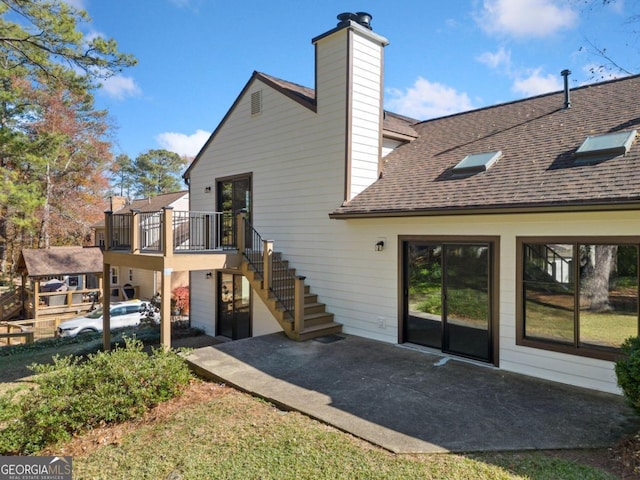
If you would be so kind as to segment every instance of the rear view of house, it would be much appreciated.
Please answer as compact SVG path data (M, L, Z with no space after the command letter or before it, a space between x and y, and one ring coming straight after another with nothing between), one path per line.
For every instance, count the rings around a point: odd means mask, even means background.
M638 334L638 251L640 244L640 146L636 136L640 123L640 77L636 76L553 93L422 122L383 110L383 57L387 40L372 29L370 14L341 14L335 27L314 38L316 86L312 89L255 71L184 177L189 182L190 211L216 211L220 218L216 248L201 255L200 264L184 256L183 269L191 271L191 323L210 334L241 338L282 330L296 340L338 331L477 361L511 371L608 392L619 392L612 366L624 338ZM288 288L295 303L287 307L289 294L275 295L283 271L298 278ZM163 270L169 274L181 263L175 255Z

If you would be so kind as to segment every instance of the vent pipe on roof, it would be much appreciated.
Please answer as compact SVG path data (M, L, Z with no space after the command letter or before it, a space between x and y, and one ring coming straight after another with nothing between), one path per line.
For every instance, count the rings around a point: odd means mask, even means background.
M372 29L370 22L371 22L372 16L365 12L350 13L340 13L337 17L340 22L338 23L338 27L343 27L348 25L348 21L353 21L370 30Z
M570 91L569 87L568 78L571 73L571 71L567 69L566 69L561 72L561 74L564 78L564 108L568 110L571 106L570 97Z

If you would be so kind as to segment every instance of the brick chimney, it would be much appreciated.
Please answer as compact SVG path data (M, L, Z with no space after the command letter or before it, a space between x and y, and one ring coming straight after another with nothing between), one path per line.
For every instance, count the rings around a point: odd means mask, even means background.
M330 131L330 137L343 144L345 156L345 200L351 199L375 181L379 176L382 144L383 98L383 51L389 40L371 31L371 15L363 12L338 14L339 22L335 28L313 39L316 57L316 95L317 113Z
M110 199L110 211L112 212L116 212L120 210L128 204L127 198L123 196L111 196Z

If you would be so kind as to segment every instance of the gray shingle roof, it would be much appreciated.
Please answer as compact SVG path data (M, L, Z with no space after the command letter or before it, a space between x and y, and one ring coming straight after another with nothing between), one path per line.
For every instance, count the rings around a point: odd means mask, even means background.
M571 93L572 108L564 109L564 92L558 92L422 122L411 126L419 134L417 139L398 148L386 157L383 177L352 200L332 213L332 217L453 213L467 213L486 210L506 209L528 211L558 208L578 209L599 206L618 207L628 204L640 205L640 141L636 140L626 155L587 163L579 163L573 155L588 135L592 135L640 129L640 75L574 89ZM504 153L499 161L485 172L467 176L452 175L452 168L467 155L500 150Z
M112 213L121 214L130 213L132 209L136 209L143 213L151 213L160 211L165 207L169 206L173 203L189 193L186 189L185 191L174 192L141 199L134 200L129 204L118 210ZM104 228L105 224L103 217L100 221L95 223L91 228Z
M133 200L132 203L113 213L123 214L131 212L132 209L136 209L144 213L158 212L189 193L188 191L179 191L142 199Z

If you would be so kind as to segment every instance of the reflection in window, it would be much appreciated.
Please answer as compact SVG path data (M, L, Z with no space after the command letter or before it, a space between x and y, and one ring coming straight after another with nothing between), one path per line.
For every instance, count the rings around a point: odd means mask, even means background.
M577 350L581 348L616 350L627 337L638 335L638 245L595 243L558 244L548 243L523 243L523 330L525 338L565 345L569 348Z
M638 312L637 247L628 245L580 245L580 296L579 319L580 343L584 345L618 348L625 339L638 334Z

